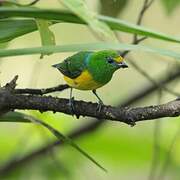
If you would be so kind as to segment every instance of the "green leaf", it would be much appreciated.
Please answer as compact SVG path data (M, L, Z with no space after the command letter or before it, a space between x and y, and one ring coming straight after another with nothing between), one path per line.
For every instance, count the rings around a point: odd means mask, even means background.
M20 4L16 3L16 0L2 0L4 1L0 2L0 5L3 6L18 6Z
M172 14L175 9L180 5L180 0L161 0L162 3L168 15L169 13L169 15Z
M5 43L0 43L0 49L4 49L8 47L9 43L7 42Z
M86 44L78 44L64 45L48 46L40 47L28 48L16 49L12 49L0 50L0 57L8 57L13 56L28 55L46 53L51 53L70 52L84 51L97 50L111 49L118 50L126 50L137 51L141 51L159 54L161 55L168 56L174 58L180 59L180 53L165 49L149 47L148 46L138 45L127 44L119 43L90 43Z
M30 116L17 112L9 112L1 116L0 117L0 122L21 122L19 123L24 122L30 122L28 123L32 122L28 119L32 116Z
M55 37L53 33L49 28L49 25L52 23L46 20L40 19L36 19L37 26L40 34L41 40L41 42L42 46L55 45ZM53 53L49 53L47 54L41 54L41 59L43 56L44 55L49 55Z
M0 20L0 41L1 43L10 41L11 40L15 38L23 35L33 31L37 30L37 26L34 20L28 20L21 19L23 20L17 19L4 19Z
M117 1L109 0L100 0L100 14L106 15L107 16L116 17L121 13L122 13L128 2L128 0L115 0Z
M32 120L36 123L38 123L45 127L46 128L55 136L60 140L70 145L78 151L92 162L104 171L107 172L107 170L103 167L95 160L88 154L83 150L75 143L74 142L73 140L68 137L64 135L60 132L55 129L49 125L42 121L35 119L35 122L34 119Z
M104 171L106 172L108 171L104 168L95 160L88 154L83 150L73 141L68 137L62 134L62 133L55 129L51 126L44 122L32 116L17 112L10 112L0 117L0 122L31 122L42 125L42 126L46 128L56 137L61 141L68 144L74 148L87 158L96 165Z
M0 8L0 14L3 14L3 16L8 17L27 17L44 19L49 20L54 20L64 22L81 24L85 24L85 22L81 19L75 15L69 12L62 11L58 10L48 10L46 9L28 8L23 7L19 8L8 8L2 7L4 8ZM111 29L129 33L136 34L149 37L155 38L168 41L180 43L180 38L175 37L156 31L152 30L149 28L142 27L125 21L114 18L112 18L105 16L98 16L99 20L106 23ZM34 31L32 30L28 30L28 32ZM29 28L33 28L30 25ZM0 35L1 33L1 28L0 29ZM9 28L8 31L10 31ZM1 27L1 23L0 26Z
M115 36L113 31L103 22L99 21L96 14L94 12L90 11L86 4L87 3L83 0L59 0L59 2L61 2L69 9L75 14L87 23L91 29L97 33L100 37L104 37L105 39L110 40L116 42L117 42L117 40Z

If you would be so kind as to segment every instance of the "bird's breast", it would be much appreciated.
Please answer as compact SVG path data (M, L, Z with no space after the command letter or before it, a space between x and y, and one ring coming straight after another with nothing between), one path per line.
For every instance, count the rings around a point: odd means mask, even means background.
M88 70L86 70L82 72L77 78L73 79L70 78L66 76L64 76L64 80L66 81L68 85L74 88L82 90L91 90L99 88L99 87L103 86L103 84L96 82L93 78L91 74L90 74Z

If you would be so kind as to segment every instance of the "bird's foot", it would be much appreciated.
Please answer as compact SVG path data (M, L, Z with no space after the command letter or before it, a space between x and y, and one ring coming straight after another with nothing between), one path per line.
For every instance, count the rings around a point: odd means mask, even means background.
M74 97L73 97L69 99L69 105L68 103L71 113L71 115L74 115L75 114L74 101Z
M132 118L130 117L128 120L128 124L132 127L134 127L136 125L136 121Z
M73 97L69 99L69 106L71 113L72 117L73 116L75 115L77 119L79 119L79 115L75 112L74 101L74 97Z
M101 101L98 102L100 103L98 103L96 111L99 113L101 112L102 108L102 106L105 104Z

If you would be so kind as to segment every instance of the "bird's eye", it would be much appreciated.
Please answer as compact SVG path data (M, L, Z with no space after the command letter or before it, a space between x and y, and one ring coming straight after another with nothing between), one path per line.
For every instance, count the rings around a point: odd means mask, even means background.
M108 64L109 62L110 64L114 62L114 61L111 57L107 57Z

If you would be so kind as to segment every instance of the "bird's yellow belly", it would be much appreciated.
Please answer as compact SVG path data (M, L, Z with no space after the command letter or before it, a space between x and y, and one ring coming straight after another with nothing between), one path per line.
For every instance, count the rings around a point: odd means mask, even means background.
M102 86L103 86L103 85L94 81L93 78L90 73L86 70L82 72L81 75L74 79L72 79L66 76L64 76L64 80L66 81L68 85L74 88L82 90L91 90L96 89Z

